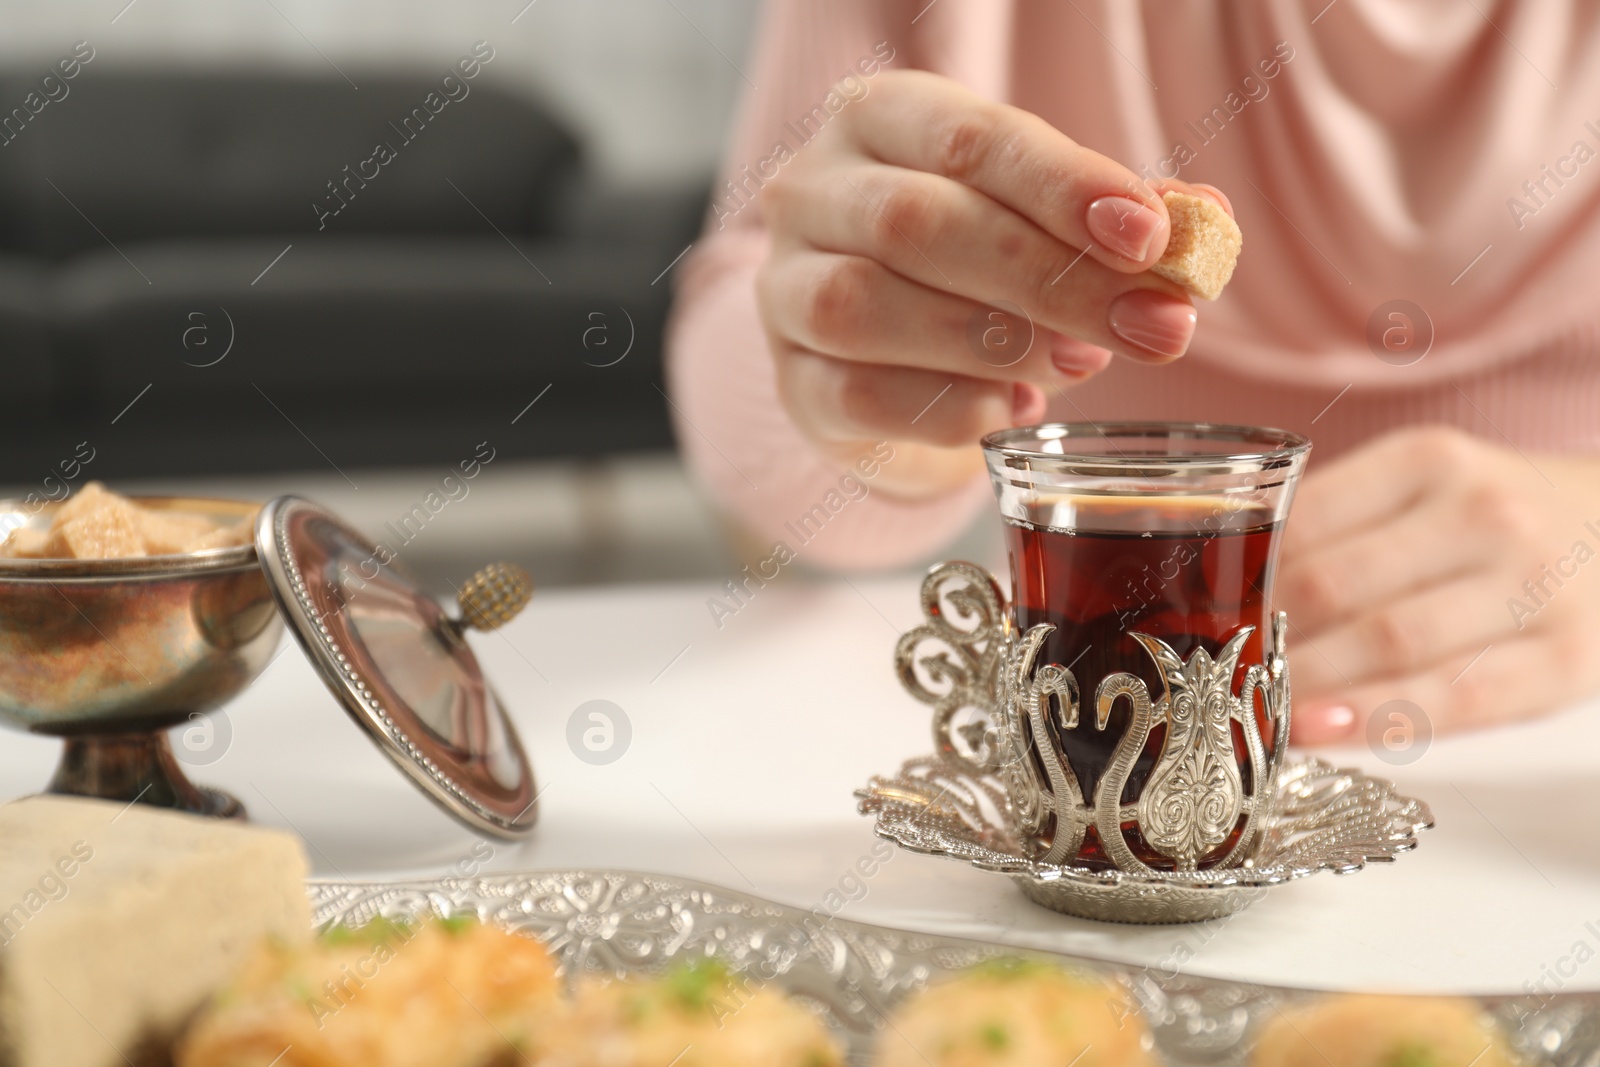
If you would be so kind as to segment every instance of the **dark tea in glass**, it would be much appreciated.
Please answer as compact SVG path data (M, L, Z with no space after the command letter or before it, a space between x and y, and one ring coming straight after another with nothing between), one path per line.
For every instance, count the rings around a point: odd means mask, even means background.
M1005 522L1013 605L1019 633L1043 622L1054 626L1034 662L1067 666L1080 688L1081 713L1075 729L1051 727L1087 798L1092 796L1132 713L1126 701L1116 704L1104 731L1095 724L1095 690L1106 677L1126 672L1142 680L1154 699L1165 688L1154 660L1132 633L1158 637L1186 662L1199 647L1215 658L1241 626L1255 627L1238 658L1236 684L1249 665L1261 663L1272 616L1271 593L1280 532L1305 452L1294 436L1272 431L1171 424L1050 425L996 435L986 443ZM1157 724L1123 789L1122 803L1136 804L1161 749L1166 728ZM1135 825L1124 824L1124 836L1137 857L1153 866L1171 866L1143 842ZM1092 867L1109 863L1092 826L1075 861ZM1252 785L1242 730L1233 723L1234 750L1246 788ZM1225 855L1238 837L1236 832L1200 862L1203 867ZM1259 719L1264 737L1273 736L1264 719Z

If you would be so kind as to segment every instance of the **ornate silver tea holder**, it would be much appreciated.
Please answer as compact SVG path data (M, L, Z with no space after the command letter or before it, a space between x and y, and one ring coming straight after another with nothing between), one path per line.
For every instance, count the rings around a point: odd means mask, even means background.
M1434 825L1428 805L1397 793L1392 783L1318 760L1288 756L1290 694L1283 612L1274 619L1265 663L1248 666L1236 694L1233 683L1241 652L1254 627L1240 627L1214 658L1201 647L1185 661L1163 641L1145 634L1129 633L1151 655L1164 691L1154 700L1143 680L1124 672L1104 678L1094 692L1094 728L1105 732L1119 701L1128 704L1130 721L1089 797L1056 735L1080 727L1078 682L1067 667L1035 662L1053 627L1041 624L1019 634L1001 588L986 570L966 562L935 565L921 585L924 624L904 633L895 650L895 665L905 689L933 709L934 755L908 760L893 777L875 777L858 794L862 813L876 816L876 833L911 851L948 857L1012 877L1030 899L1053 910L1085 918L1128 923L1186 923L1230 915L1256 901L1267 888L1327 870L1346 874L1416 848L1416 834ZM1164 729L1155 763L1134 803L1122 802L1134 766L1156 729ZM1092 832L1105 862L1092 865L1075 862ZM1234 746L1235 727L1244 740L1248 785ZM1129 842L1128 832L1137 833L1144 859ZM1260 727L1264 719L1271 734L1270 749Z

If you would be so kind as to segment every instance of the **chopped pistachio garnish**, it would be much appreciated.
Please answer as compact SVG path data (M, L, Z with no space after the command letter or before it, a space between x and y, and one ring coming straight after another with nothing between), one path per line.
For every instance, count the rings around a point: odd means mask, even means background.
M1381 1060L1381 1067L1439 1067L1437 1057L1430 1046L1417 1042L1407 1041L1396 1046Z
M979 1034L981 1043L987 1048L994 1051L1003 1051L1010 1043L1010 1036L1008 1031L1001 1023L991 1022L981 1027Z
M350 944L356 942L355 928L340 923L329 927L322 931L319 940L326 945L333 946Z
M443 917L437 920L438 925L448 934L455 936L465 932L478 924L478 917L472 913L462 913Z
M394 939L409 940L413 932L412 926L403 920L379 916L360 926L353 927L342 923L330 927L322 932L321 941L328 945L346 945L351 944L374 945Z
M711 1004L713 993L725 987L730 975L725 965L715 959L697 959L671 970L663 976L662 983L674 1000L682 1007L691 1011L703 1011Z

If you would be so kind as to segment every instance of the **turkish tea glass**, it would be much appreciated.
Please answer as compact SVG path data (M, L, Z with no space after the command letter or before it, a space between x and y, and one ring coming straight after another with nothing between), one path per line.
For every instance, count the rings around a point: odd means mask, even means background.
M999 432L983 440L985 456L1006 529L1013 609L1019 634L1042 622L1054 626L1035 659L1036 664L1059 664L1073 674L1087 710L1070 729L1055 721L1050 725L1087 798L1093 796L1131 716L1127 701L1117 701L1103 730L1095 720L1094 695L1104 679L1126 673L1141 679L1151 694L1161 694L1165 684L1156 660L1136 634L1157 638L1186 662L1200 648L1215 660L1242 627L1254 627L1237 658L1236 682L1251 664L1261 664L1273 621L1273 582L1284 522L1310 447L1306 437L1284 431L1210 423L1054 423ZM1166 727L1157 724L1127 778L1120 802L1136 805L1161 752ZM1092 826L1073 862L1092 867L1111 865ZM1124 834L1135 855L1153 866L1164 862L1130 824ZM1232 752L1248 785L1250 770L1241 728L1234 722ZM1238 827L1198 864L1213 864L1229 852L1238 838ZM1272 732L1262 720L1260 733L1271 742Z

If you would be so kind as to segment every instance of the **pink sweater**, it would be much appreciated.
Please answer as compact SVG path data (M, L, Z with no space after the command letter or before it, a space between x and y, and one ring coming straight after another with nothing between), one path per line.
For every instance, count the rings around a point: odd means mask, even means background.
M943 498L908 503L877 492L838 508L822 533L799 550L791 523L840 488L841 473L812 450L782 412L754 298L753 277L767 250L757 194L762 181L826 114L851 103L828 89L855 71L854 95L871 91L871 59L930 70L1038 114L1078 141L1146 174L1213 183L1230 194L1246 246L1227 294L1204 306L1188 357L1164 368L1122 361L1052 406L1051 419L1195 419L1279 426L1310 434L1322 460L1395 426L1443 422L1528 450L1600 452L1600 3L1580 0L934 0L772 0L747 74L751 81L708 232L684 263L669 341L669 375L684 453L717 500L765 540L782 541L811 563L844 567L891 566L934 552L965 527L990 496L983 481ZM1400 299L1424 309L1433 337L1424 357L1405 367L1376 358L1368 335L1406 326L1383 306Z

